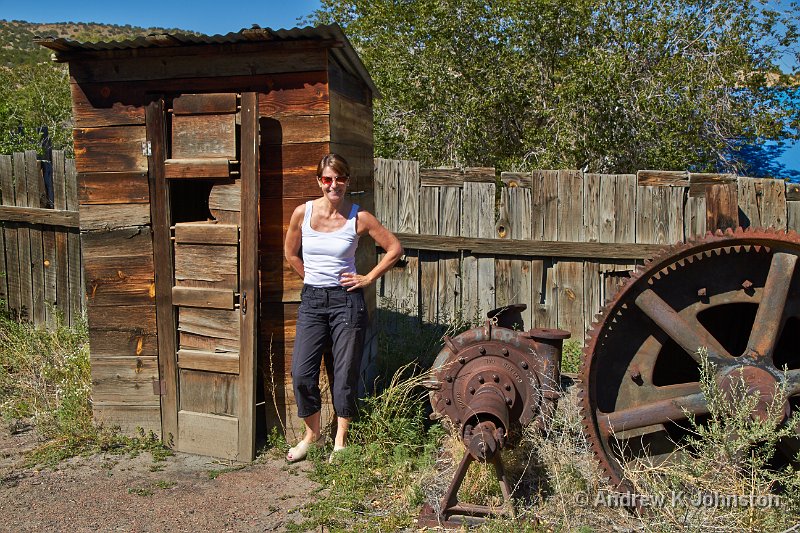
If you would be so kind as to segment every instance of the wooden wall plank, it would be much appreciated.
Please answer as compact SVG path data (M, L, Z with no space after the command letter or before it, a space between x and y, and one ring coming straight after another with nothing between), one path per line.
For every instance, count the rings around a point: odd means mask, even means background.
M362 144L369 145L373 142L373 118L371 105L358 103L332 90L330 94L330 105L331 123L330 138L332 142L358 145Z
M423 320L429 323L437 322L439 269L438 252L420 251L419 257L420 271L420 298L421 316ZM437 235L439 228L439 198L440 192L439 188L429 187L424 187L420 189L419 208L419 233L430 235Z
M88 232L101 231L105 232L128 227L149 225L151 219L150 204L113 204L109 205L87 204L81 204L79 208L81 229Z
M558 241L558 171L543 170L532 172L532 239L543 241ZM555 266L552 258L534 259L531 263L532 287L532 320L536 327L556 327L557 315L557 290L554 277Z
M787 201L787 229L796 232L800 232L800 201Z
M33 320L34 316L33 287L33 274L31 266L31 235L29 227L19 227L17 231L18 239L18 248L20 283L20 305L16 313L18 317L27 320ZM28 207L29 201L27 187L27 177L25 167L25 153L14 153L13 158L13 169L15 184L15 201L17 206Z
M607 199L602 197L603 192L609 193L607 184L604 192L603 181L614 183L608 177L598 174L584 174L584 208L585 236L586 242L601 242L613 235L613 221L608 221L604 217L608 209L608 204L613 201L613 188ZM601 284L600 263L597 258L587 257L584 263L584 307L584 332L590 328L595 315L601 309ZM577 338L577 333L572 335Z
M137 125L89 128L77 128L73 130L77 172L147 172L147 160L142 149L142 144L146 139L145 127Z
M259 93L259 115L263 117L276 117L290 115L329 114L329 92L326 71L316 72L288 73L269 77L267 83L268 89Z
M276 47L273 54L262 45L259 50L240 45L227 46L220 49L219 55L193 52L191 47L183 47L186 54L162 56L143 56L130 58L104 59L70 62L70 74L78 83L89 82L118 82L146 80L169 80L175 78L192 78L242 76L257 76L267 74L326 70L326 50L323 46L316 50L290 50L283 47ZM235 50L243 50L236 54ZM162 90L169 89L166 85Z
M699 197L687 196L684 211L685 215L684 220L684 236L685 240L701 237L706 233L706 201L705 197ZM738 211L736 219L738 224Z
M494 238L496 234L495 197L495 183L480 182L474 187L479 199L476 213L478 238ZM496 290L495 261L493 257L476 255L478 272L478 309L482 320L486 318L486 313L496 307Z
M19 259L18 229L16 224L4 223L2 230L5 241L2 264L4 273L2 283L7 284L4 292L6 296L6 308L12 316L16 315L21 305ZM4 206L15 206L15 191L13 183L13 174L12 157L8 155L0 155L0 192L2 196L0 200Z
M531 188L515 187L511 188L505 187L502 192L501 201L501 219L503 219L503 204L505 203L506 208L505 218L507 222L507 234L511 238L521 240L531 240ZM516 258L510 260L510 281L506 297L506 304L523 303L528 307L522 313L523 324L519 326L530 330L532 322L532 288L531 265L530 259L522 258ZM496 291L497 297L496 305L501 305L500 300L501 287L498 282Z
M584 330L584 301L583 297L584 271L583 261L574 261L558 260L555 264L558 308L557 312L558 320L558 327L571 332L576 338L580 338ZM583 196L583 175L578 171L562 171L558 172L558 240L563 241L579 242L583 241L585 232L583 214L584 203Z
M711 231L730 229L735 229L738 225L738 214L737 183L721 183L706 185L705 197L706 209L706 228Z
M398 216L397 231L402 233L409 232L417 233L419 228L419 163L414 161L403 161L399 163L398 204L399 211ZM405 264L400 268L393 268L393 274L396 280L395 287L396 293L394 297L398 303L400 311L411 316L419 316L419 289L418 285L419 269L419 259L415 253L406 253Z
M215 450L213 456L234 460L238 457L238 419L234 417L186 411L182 411L177 414L177 430L176 434L182 450L188 453L195 453L208 456L210 450Z
M157 357L152 356L126 357L108 357L92 356L91 361L92 402L113 402L118 404L159 406L159 396L153 392L153 381L158 381L158 368Z
M224 114L228 113L233 114L237 112L237 94L232 92L230 93L183 94L175 98L174 97L172 110L175 115L214 114Z
M61 229L54 232L53 254L55 258L55 262L50 267L55 278L55 296L56 308L61 314L65 324L70 324L68 269L67 230ZM57 210L66 210L65 160L64 151L52 151L51 172L53 191L53 207ZM76 290L80 290L79 286Z
M763 193L761 197L761 221L763 226L768 227L772 227L779 230L785 230L787 226L787 204L785 192L785 185L783 180L773 179L766 179L762 181Z
M299 144L331 142L330 120L328 115L297 115L262 119L261 140L262 144L273 145Z
M110 204L149 203L149 191L146 173L138 172L104 172L100 173L83 173L78 176L78 185L79 203L84 204ZM64 195L63 172L63 160L62 162L61 188L62 200Z
M448 325L453 324L460 315L461 304L460 267L460 256L457 254L439 253L438 307L438 318L440 323ZM457 187L441 187L439 202L439 235L450 236L458 236L460 232L461 212L461 189Z
M462 257L461 269L463 313L464 319L473 323L480 323L482 316L479 304L478 258L473 253L464 253ZM478 228L479 222L478 213L481 200L480 196L481 192L480 187L474 182L464 182L462 192L462 214L461 235L465 237L478 237Z

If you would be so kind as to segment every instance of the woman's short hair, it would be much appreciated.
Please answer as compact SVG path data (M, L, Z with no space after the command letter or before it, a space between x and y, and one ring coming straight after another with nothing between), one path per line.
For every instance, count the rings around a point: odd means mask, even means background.
M318 165L316 174L318 178L322 177L322 174L325 168L332 168L339 176L350 176L350 170L349 165L345 159L341 156L333 153L331 153L324 156L321 160Z

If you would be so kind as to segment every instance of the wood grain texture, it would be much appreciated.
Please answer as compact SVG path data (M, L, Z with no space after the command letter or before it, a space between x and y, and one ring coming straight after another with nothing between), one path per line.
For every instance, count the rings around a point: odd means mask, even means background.
M149 169L148 176L151 195L150 207L153 236L153 245L159 360L159 375L165 386L165 394L161 397L162 413L162 438L167 439L178 435L178 373L176 357L177 348L175 340L176 320L171 298L173 267L170 222L171 216L169 187L165 176L164 163L167 154L166 139L165 109L163 99L159 99L146 106L146 136L151 145L151 155L146 159Z
M44 232L42 227L34 225L30 227L30 242L31 276L33 304L33 311L31 315L34 323L43 325L47 323L47 314L45 294L45 284L43 238ZM24 152L25 164L25 171L27 182L28 207L40 208L46 205L46 195L41 166L39 162L35 151L29 150Z
M211 372L237 374L239 373L239 359L238 354L210 352L204 351L183 349L178 351L178 362L179 368L184 369L199 370Z
M77 128L73 130L74 147L77 172L147 172L147 160L142 150L142 142L146 140L146 134L145 127L139 125L87 128Z
M479 305L478 266L478 258L473 254L463 254L461 267L462 285L462 312L465 319L478 321L482 315ZM461 237L478 237L478 213L480 202L480 187L474 182L464 182L462 193L462 208L463 218L461 226Z
M730 228L734 229L739 226L738 201L737 183L706 184L705 198L706 208L706 229L710 231L723 230Z
M17 317L30 321L34 319L33 282L33 274L31 266L31 233L28 227L20 226L17 230L17 235L19 270L19 284L20 304L15 313ZM13 168L15 191L15 201L17 206L24 207L29 207L29 200L27 188L26 162L24 153L13 153Z
M56 286L56 307L62 314L67 325L71 322L68 269L68 263L67 232L57 231L55 235L55 241L54 245L56 258L55 268ZM59 150L52 153L52 180L54 201L53 208L59 210L66 210L66 188L65 181L66 177L64 152ZM77 286L74 290L80 290Z
M719 173L689 173L689 186L688 195L690 198L695 197L704 197L707 185L720 184L727 184L729 183L736 184L737 178L735 174Z
M477 255L478 275L478 308L483 318L488 311L496 308L495 271L495 258L485 255ZM477 219L477 229L478 237L482 239L494 237L496 231L495 224L495 183L479 182L476 186L479 200L478 209L475 215ZM482 246L476 246L471 250L476 254L489 254Z
M164 162L165 172L165 177L169 179L229 179L231 175L230 163L228 158L220 158L189 159L169 159Z
M202 371L181 368L179 372L180 390L180 407L182 411L188 411L235 417L238 415L238 403L239 393L237 376L229 373L222 373Z
M178 286L199 286L211 288L232 290L238 292L239 288L239 278L238 247L231 245L213 245L176 243L174 247L174 277ZM200 285L191 283L192 282L204 282Z
M181 307L178 313L178 331L211 338L224 339L238 344L240 323L238 310L205 309Z
M234 93L209 93L207 94L183 94L173 99L172 106L172 110L175 115L216 114L237 113L237 95Z
M153 381L158 381L158 366L157 357L151 356L125 357L108 357L92 356L91 361L92 402L112 402L119 404L159 406L159 396L153 392Z
M230 289L218 289L195 287L176 287L172 288L172 295L173 305L188 307L196 307L234 310L234 291Z
M15 224L4 223L1 231L4 236L4 254L2 263L4 275L1 283L5 284L4 293L6 295L5 308L11 315L15 315L21 304L19 263L18 230ZM0 155L0 201L3 206L16 206L13 177L12 157L8 155Z
M76 127L83 128L105 126L145 124L144 110L145 98L144 91L135 91L127 84L118 84L76 83L72 81L70 85L73 115Z
M66 211L34 207L0 206L0 220L7 222L20 222L18 223L68 227L78 228L79 224L79 216L77 211Z
M371 105L367 105L356 102L334 91L330 93L330 141L336 143L355 145L371 145L373 141L373 118Z
M236 116L232 114L212 114L210 115L177 115L172 118L172 132L171 159L218 158L236 159Z
M68 275L68 282L70 287L69 296L69 306L70 310L69 319L70 325L74 325L82 320L84 305L84 277L81 259L81 238L78 231L70 230L67 235ZM77 172L74 160L66 160L64 165L65 173L65 190L66 210L78 210L77 179Z
M232 211L241 212L241 202L242 194L241 179L221 181L213 184L208 200L210 213L215 216L221 211Z
M420 182L422 187L427 187L450 186L461 187L465 182L488 183L494 184L496 174L494 168L488 167L468 167L463 169L449 168L420 169Z
M241 131L241 217L242 221L240 251L240 310L241 314L240 327L240 365L239 394L237 411L239 416L238 451L238 460L253 460L255 456L255 438L256 424L255 415L258 336L259 286L259 200L260 196L259 157L259 113L258 94L251 92L242 94Z
M261 127L261 145L277 145L331 142L330 119L329 115L291 115L276 118L266 117L260 119Z
M637 173L637 181L639 186L661 186L686 187L690 185L689 173L686 171L672 171L650 170L639 170Z
M101 173L83 173L78 176L78 199L81 204L112 204L149 203L149 189L146 173L138 172L105 172ZM61 184L63 196L63 174L61 174Z
M438 252L426 251L421 250L419 254L420 278L420 309L422 318L425 322L432 323L437 322L439 266ZM420 189L419 208L419 230L420 234L437 235L439 231L438 215L439 211L439 198L440 192L439 188L425 187Z
M459 268L460 264L460 258L458 254L439 253L438 305L438 318L441 323L446 324L454 323L455 319L459 316L462 303ZM439 202L439 236L456 237L460 234L461 210L460 194L462 190L458 187L441 187Z
M148 226L151 222L151 215L150 204L113 204L109 205L87 204L81 204L79 210L81 230L85 232L93 232L98 231L105 232L137 226Z
M239 226L234 224L221 224L213 222L195 222L179 223L175 224L175 244L181 244L238 245L239 235Z
M187 411L179 411L177 415L177 437L181 450L187 453L193 453L234 460L238 457L238 419L234 417Z
M705 197L696 197L688 196L684 208L684 239L687 240L694 238L703 236L706 232L706 201ZM737 213L737 221L738 219L738 211Z
M266 83L267 89L260 92L258 96L259 108L259 116L269 117L292 115L329 114L329 91L326 71L318 71L316 72L290 73L266 77Z
M176 78L194 78L240 76L257 76L267 74L326 70L326 48L299 50L293 50L263 43L259 49L240 45L228 45L216 47L216 55L207 47L182 47L183 54L176 54L165 56L145 56L125 58L70 61L70 75L77 82L115 82L147 80L168 80ZM168 90L168 86L161 89Z

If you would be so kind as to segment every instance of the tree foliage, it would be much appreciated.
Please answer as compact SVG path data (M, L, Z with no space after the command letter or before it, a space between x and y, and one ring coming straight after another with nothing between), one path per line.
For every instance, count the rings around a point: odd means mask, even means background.
M338 22L356 47L383 95L375 104L377 156L413 158L427 165L493 165L505 169L584 167L597 172L627 172L642 168L747 171L739 148L772 140L797 139L800 122L800 95L795 78L781 73L778 62L790 47L798 48L797 6L778 12L765 3L751 0L626 0L578 0L570 3L553 0L324 0L313 22Z
M8 67L0 67L0 153L4 154L29 149L41 151L41 139L40 128L47 127L53 148L66 150L69 154L72 149L72 123L68 72L66 66L49 63L35 63Z

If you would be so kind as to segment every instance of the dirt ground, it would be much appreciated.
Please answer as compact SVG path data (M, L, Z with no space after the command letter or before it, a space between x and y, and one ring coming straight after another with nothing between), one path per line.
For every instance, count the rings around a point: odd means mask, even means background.
M24 453L35 446L37 438L33 429L13 435L5 427L0 432L0 531L68 531L72 533L106 531L222 531L229 532L284 531L287 522L302 522L298 509L311 500L319 486L307 478L309 463L288 466L283 459L264 458L238 469L235 464L192 455L178 453L162 462L154 462L149 452L133 458L109 454L73 458L53 468L25 468L22 463Z

